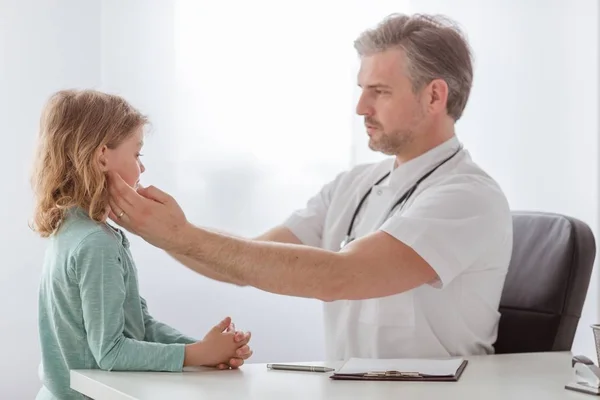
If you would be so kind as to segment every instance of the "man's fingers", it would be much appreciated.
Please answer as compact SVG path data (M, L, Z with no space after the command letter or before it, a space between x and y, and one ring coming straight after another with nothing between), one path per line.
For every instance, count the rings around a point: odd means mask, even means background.
M111 210L109 212L109 218L113 220L117 220L118 219L116 215L113 212L111 207Z
M131 212L135 207L140 205L141 196L120 177L117 173L111 172L107 172L109 194L116 206L117 210L114 210L118 217L120 211L124 211L126 213Z
M217 366L217 370L218 369L222 370L229 369L229 366L226 364L218 364Z
M109 218L117 223L121 226L130 231L131 231L128 217L124 210L120 209L118 205L109 197L110 212L109 210Z
M111 210L110 211L109 215L112 219L116 221L124 216L124 210L118 206L117 202L111 197L109 197L109 205Z
M153 186L150 186L145 188L138 188L137 192L141 195L147 198L158 202L162 204L169 202L173 198L168 194Z

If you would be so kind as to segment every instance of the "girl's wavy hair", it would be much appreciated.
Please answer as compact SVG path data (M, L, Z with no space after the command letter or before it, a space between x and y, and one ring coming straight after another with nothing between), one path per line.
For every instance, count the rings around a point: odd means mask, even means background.
M148 123L148 119L121 97L93 90L62 90L52 95L45 106L41 118L37 148L31 182L35 197L35 203L33 219L31 226L40 236L47 237L53 234L61 225L69 208L78 207L86 211L92 220L102 221L106 214L108 203L107 180L100 166L98 157L103 146L114 149L138 129Z

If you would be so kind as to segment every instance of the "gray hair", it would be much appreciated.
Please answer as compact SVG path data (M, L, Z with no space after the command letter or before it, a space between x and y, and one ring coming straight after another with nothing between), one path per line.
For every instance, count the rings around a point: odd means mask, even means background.
M354 46L360 56L366 56L385 51L391 48L399 48L404 51L408 62L408 74L415 92L435 79L443 79L448 86L447 112L456 121L460 118L468 101L473 79L472 57L470 48L463 34L454 22L444 16L416 15L410 16L399 14L392 14L382 21L376 28L365 31L354 41Z

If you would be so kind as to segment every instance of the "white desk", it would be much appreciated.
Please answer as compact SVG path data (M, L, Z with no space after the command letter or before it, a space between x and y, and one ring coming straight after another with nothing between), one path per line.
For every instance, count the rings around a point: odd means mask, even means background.
M88 371L71 371L71 388L97 400L143 400L254 399L268 400L317 399L451 399L467 400L472 399L500 400L512 399L569 399L592 400L598 397L563 389L565 384L571 379L571 354L567 352L553 353L542 353L469 357L469 363L458 382L388 382L332 381L326 373L279 371L266 370L266 364L248 364L237 370L220 371L214 370L203 370L179 373L155 373ZM336 368L340 366L328 364Z

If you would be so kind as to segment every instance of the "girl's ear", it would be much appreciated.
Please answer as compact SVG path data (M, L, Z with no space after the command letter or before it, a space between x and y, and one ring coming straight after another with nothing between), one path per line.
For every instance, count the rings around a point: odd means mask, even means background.
M102 146L98 151L97 157L96 158L102 172L107 172L108 170L107 153L107 146Z

